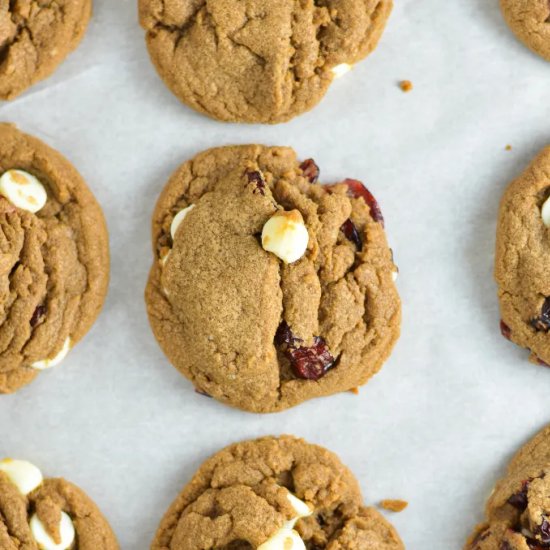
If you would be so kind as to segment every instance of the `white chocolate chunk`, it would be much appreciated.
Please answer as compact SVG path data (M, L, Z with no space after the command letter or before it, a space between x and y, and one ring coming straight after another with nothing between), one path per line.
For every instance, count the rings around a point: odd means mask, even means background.
M292 494L288 492L287 497L296 514L294 518L288 521L273 535L264 543L257 548L257 550L305 550L305 545L299 534L293 528L297 521L304 517L310 516L313 512L307 504L296 497Z
M33 515L30 521L30 527L32 535L40 550L67 550L72 548L75 538L75 530L74 525L70 517L65 512L61 512L60 533L61 542L57 545L46 530L45 527L36 514Z
M177 231L182 222L187 215L196 205L192 204L179 212L176 215L173 219L171 224L170 231L172 239L174 239Z
M58 354L54 357L50 359L41 360L31 364L30 366L35 369L39 370L43 370L51 368L61 363L68 353L71 347L71 343L70 338L67 338L64 343L62 348Z
M292 263L300 259L306 252L309 240L309 235L302 216L298 210L287 211L279 210L264 225L262 233L262 246L266 251L271 252L288 264Z
M544 203L542 206L541 211L541 216L544 224L548 227L550 227L550 196Z
M400 273L396 270L395 269L392 273L392 279L394 283L398 278L398 273Z
M352 65L351 65L347 63L342 63L332 68L331 70L334 76L334 78L339 78L343 76L348 73L352 69Z
M26 495L30 493L43 483L43 477L41 471L31 463L26 461L7 458L0 461L0 471L7 475L11 482L16 486L21 494Z
M2 195L16 207L35 213L44 207L47 201L47 193L45 188L39 180L34 176L21 170L12 169L4 172L0 178L0 194Z

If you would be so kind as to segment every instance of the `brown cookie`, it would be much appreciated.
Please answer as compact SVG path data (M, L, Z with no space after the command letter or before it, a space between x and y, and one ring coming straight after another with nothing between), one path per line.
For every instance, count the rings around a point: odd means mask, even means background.
M57 67L78 45L84 34L91 16L92 0L57 0L53 3L35 0L0 0L0 99L11 100L35 83L51 75Z
M10 393L30 382L40 370L53 366L83 337L95 320L103 304L108 286L109 268L108 235L101 209L80 175L70 163L58 153L34 137L21 133L12 125L0 124L0 393ZM34 213L28 210L29 205L41 208Z
M521 449L510 463L505 477L498 482L488 501L486 509L487 521L476 528L465 547L465 550L542 550L550 548L550 427L546 427Z
M257 413L283 410L310 398L342 392L363 384L381 368L400 333L400 301L393 281L397 271L386 241L381 213L375 199L360 182L351 179L330 187L317 184L318 168L312 160L299 164L293 149L250 145L210 149L181 166L173 175L160 197L153 216L153 239L154 261L146 292L147 307L153 332L170 361L203 392L231 405ZM301 258L289 264L264 248L274 245L265 236L267 223L280 216L285 229L293 224L300 226L306 240ZM192 206L174 233L173 225L179 212Z
M500 0L502 11L506 21L512 30L519 39L532 50L544 58L550 61L550 0Z
M0 461L0 549L5 550L36 550L48 548L63 548L77 550L118 550L119 547L114 534L106 520L97 507L84 492L74 485L62 479L43 479L39 470L27 462L8 459Z
M530 350L532 362L550 363L550 276L548 269L550 259L550 203L545 204L550 194L550 146L539 154L523 174L510 184L501 200L497 232L495 270L502 321L501 322L502 334L517 344Z
M392 8L392 0L312 0L285 2L278 0L248 0L244 3L213 0L139 0L140 22L145 31L150 56L164 82L179 99L196 110L223 121L274 123L286 121L312 108L322 99L335 75L335 66L359 62L376 47Z
M162 521L152 545L151 550L247 550L254 548L269 550L271 540L283 541L276 548L330 550L403 550L404 546L395 530L375 509L364 506L358 485L352 474L332 452L290 436L277 437L270 437L234 444L219 452L204 463L168 510Z

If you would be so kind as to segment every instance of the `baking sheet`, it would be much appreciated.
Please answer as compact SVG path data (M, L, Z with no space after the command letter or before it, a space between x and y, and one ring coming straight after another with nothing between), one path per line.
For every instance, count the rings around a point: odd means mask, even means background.
M161 83L148 59L133 0L95 0L95 16L83 44L55 75L12 103L0 105L1 120L10 120L59 149L79 168L104 208L111 233L112 281L106 307L94 328L63 364L15 395L0 397L0 454L33 460L49 476L63 475L85 489L107 515L124 549L146 549L167 506L205 458L230 442L267 434L292 433L335 450L359 478L368 504L386 497L409 500L408 510L390 516L409 549L459 549L481 514L484 501L513 451L550 419L550 371L527 363L527 354L500 337L492 267L497 205L504 187L550 139L550 66L516 41L503 23L496 0L399 0L378 51L335 84L315 111L276 127L230 125L214 122L180 105ZM387 366L357 396L345 394L307 403L278 415L258 416L230 409L194 393L190 384L167 363L148 327L142 295L151 260L149 222L156 197L174 168L200 151L213 146L252 142L293 146L303 158L314 157L320 165L325 183L349 176L364 180L380 201L401 274L398 283L403 301L403 334ZM403 95L396 83L402 79L412 79L415 91Z

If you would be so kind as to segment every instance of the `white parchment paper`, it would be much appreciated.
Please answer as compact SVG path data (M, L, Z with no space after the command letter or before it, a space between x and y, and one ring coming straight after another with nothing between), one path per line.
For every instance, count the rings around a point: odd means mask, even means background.
M359 478L369 504L388 497L409 500L408 510L390 516L409 549L460 549L473 525L481 518L484 501L512 453L550 419L550 371L527 363L527 354L500 337L492 266L497 207L503 188L550 139L550 66L516 41L502 21L497 0L399 0L378 51L337 82L317 109L289 123L272 127L219 124L181 105L162 84L148 60L134 0L95 0L95 16L83 44L53 76L12 103L0 105L1 119L11 121L60 150L77 166L101 203L108 219L112 253L112 281L106 307L92 331L61 365L15 395L0 397L0 454L33 460L48 476L62 475L83 487L107 515L125 549L146 550L165 509L204 459L230 442L267 434L292 433L335 450ZM308 403L278 415L256 416L228 408L194 393L191 385L168 364L149 331L142 295L151 260L149 224L154 202L172 170L199 151L217 145L249 142L293 146L303 158L314 157L321 166L323 182L352 177L364 180L380 202L401 273L398 283L403 301L404 320L401 339L383 371L355 396L344 394ZM412 79L415 91L404 95L396 85L400 79Z

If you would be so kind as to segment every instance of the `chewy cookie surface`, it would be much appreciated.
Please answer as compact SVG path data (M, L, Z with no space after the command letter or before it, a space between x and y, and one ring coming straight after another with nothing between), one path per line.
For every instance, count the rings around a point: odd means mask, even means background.
M486 522L477 528L466 545L464 550L542 550L550 548L550 510L549 506L550 484L550 427L546 427L521 449L512 460L504 478L499 481L490 497L486 507Z
M0 99L8 100L14 98L35 83L49 76L66 57L69 53L75 49L84 35L92 10L92 0L57 0L53 3L35 0L0 0Z
M205 462L169 509L161 523L152 546L152 550L230 550L273 550L283 548L291 550L309 549L324 550L403 550L404 546L394 528L375 509L364 506L358 485L352 474L335 455L327 450L290 436L271 437L235 444L221 451Z
M310 398L337 393L363 384L380 369L399 335L400 302L394 282L396 271L386 240L379 205L361 183L352 179L330 187L317 184L318 168L312 160L299 164L292 149L254 145L210 149L179 168L168 182L156 206L153 219L154 262L145 294L153 332L170 361L193 382L197 389L233 406L256 412L269 412L288 408ZM281 243L288 234L294 239L290 251Z
M517 344L531 351L531 361L550 365L550 269L550 200L550 146L539 154L523 174L508 186L501 201L497 231L497 239L495 263L495 277L497 282L502 322L501 327L503 334Z
M37 139L19 131L12 125L0 124L0 329L0 393L12 392L31 381L40 371L56 365L90 328L100 311L106 294L109 275L108 235L102 211L82 178L70 163L58 153Z
M97 507L84 492L74 485L63 479L44 479L39 469L29 462L19 460L5 459L0 461L0 549L5 550L118 550L118 543L108 523Z
M160 75L174 94L191 107L214 118L225 121L275 123L285 121L312 108L321 100L334 77L333 69L342 64L357 63L376 47L392 8L392 0L294 0L282 2L278 0L139 0L141 26L145 29L150 56Z
M550 4L549 0L500 0L503 13L506 21L512 30L519 39L532 50L544 58L550 61Z

